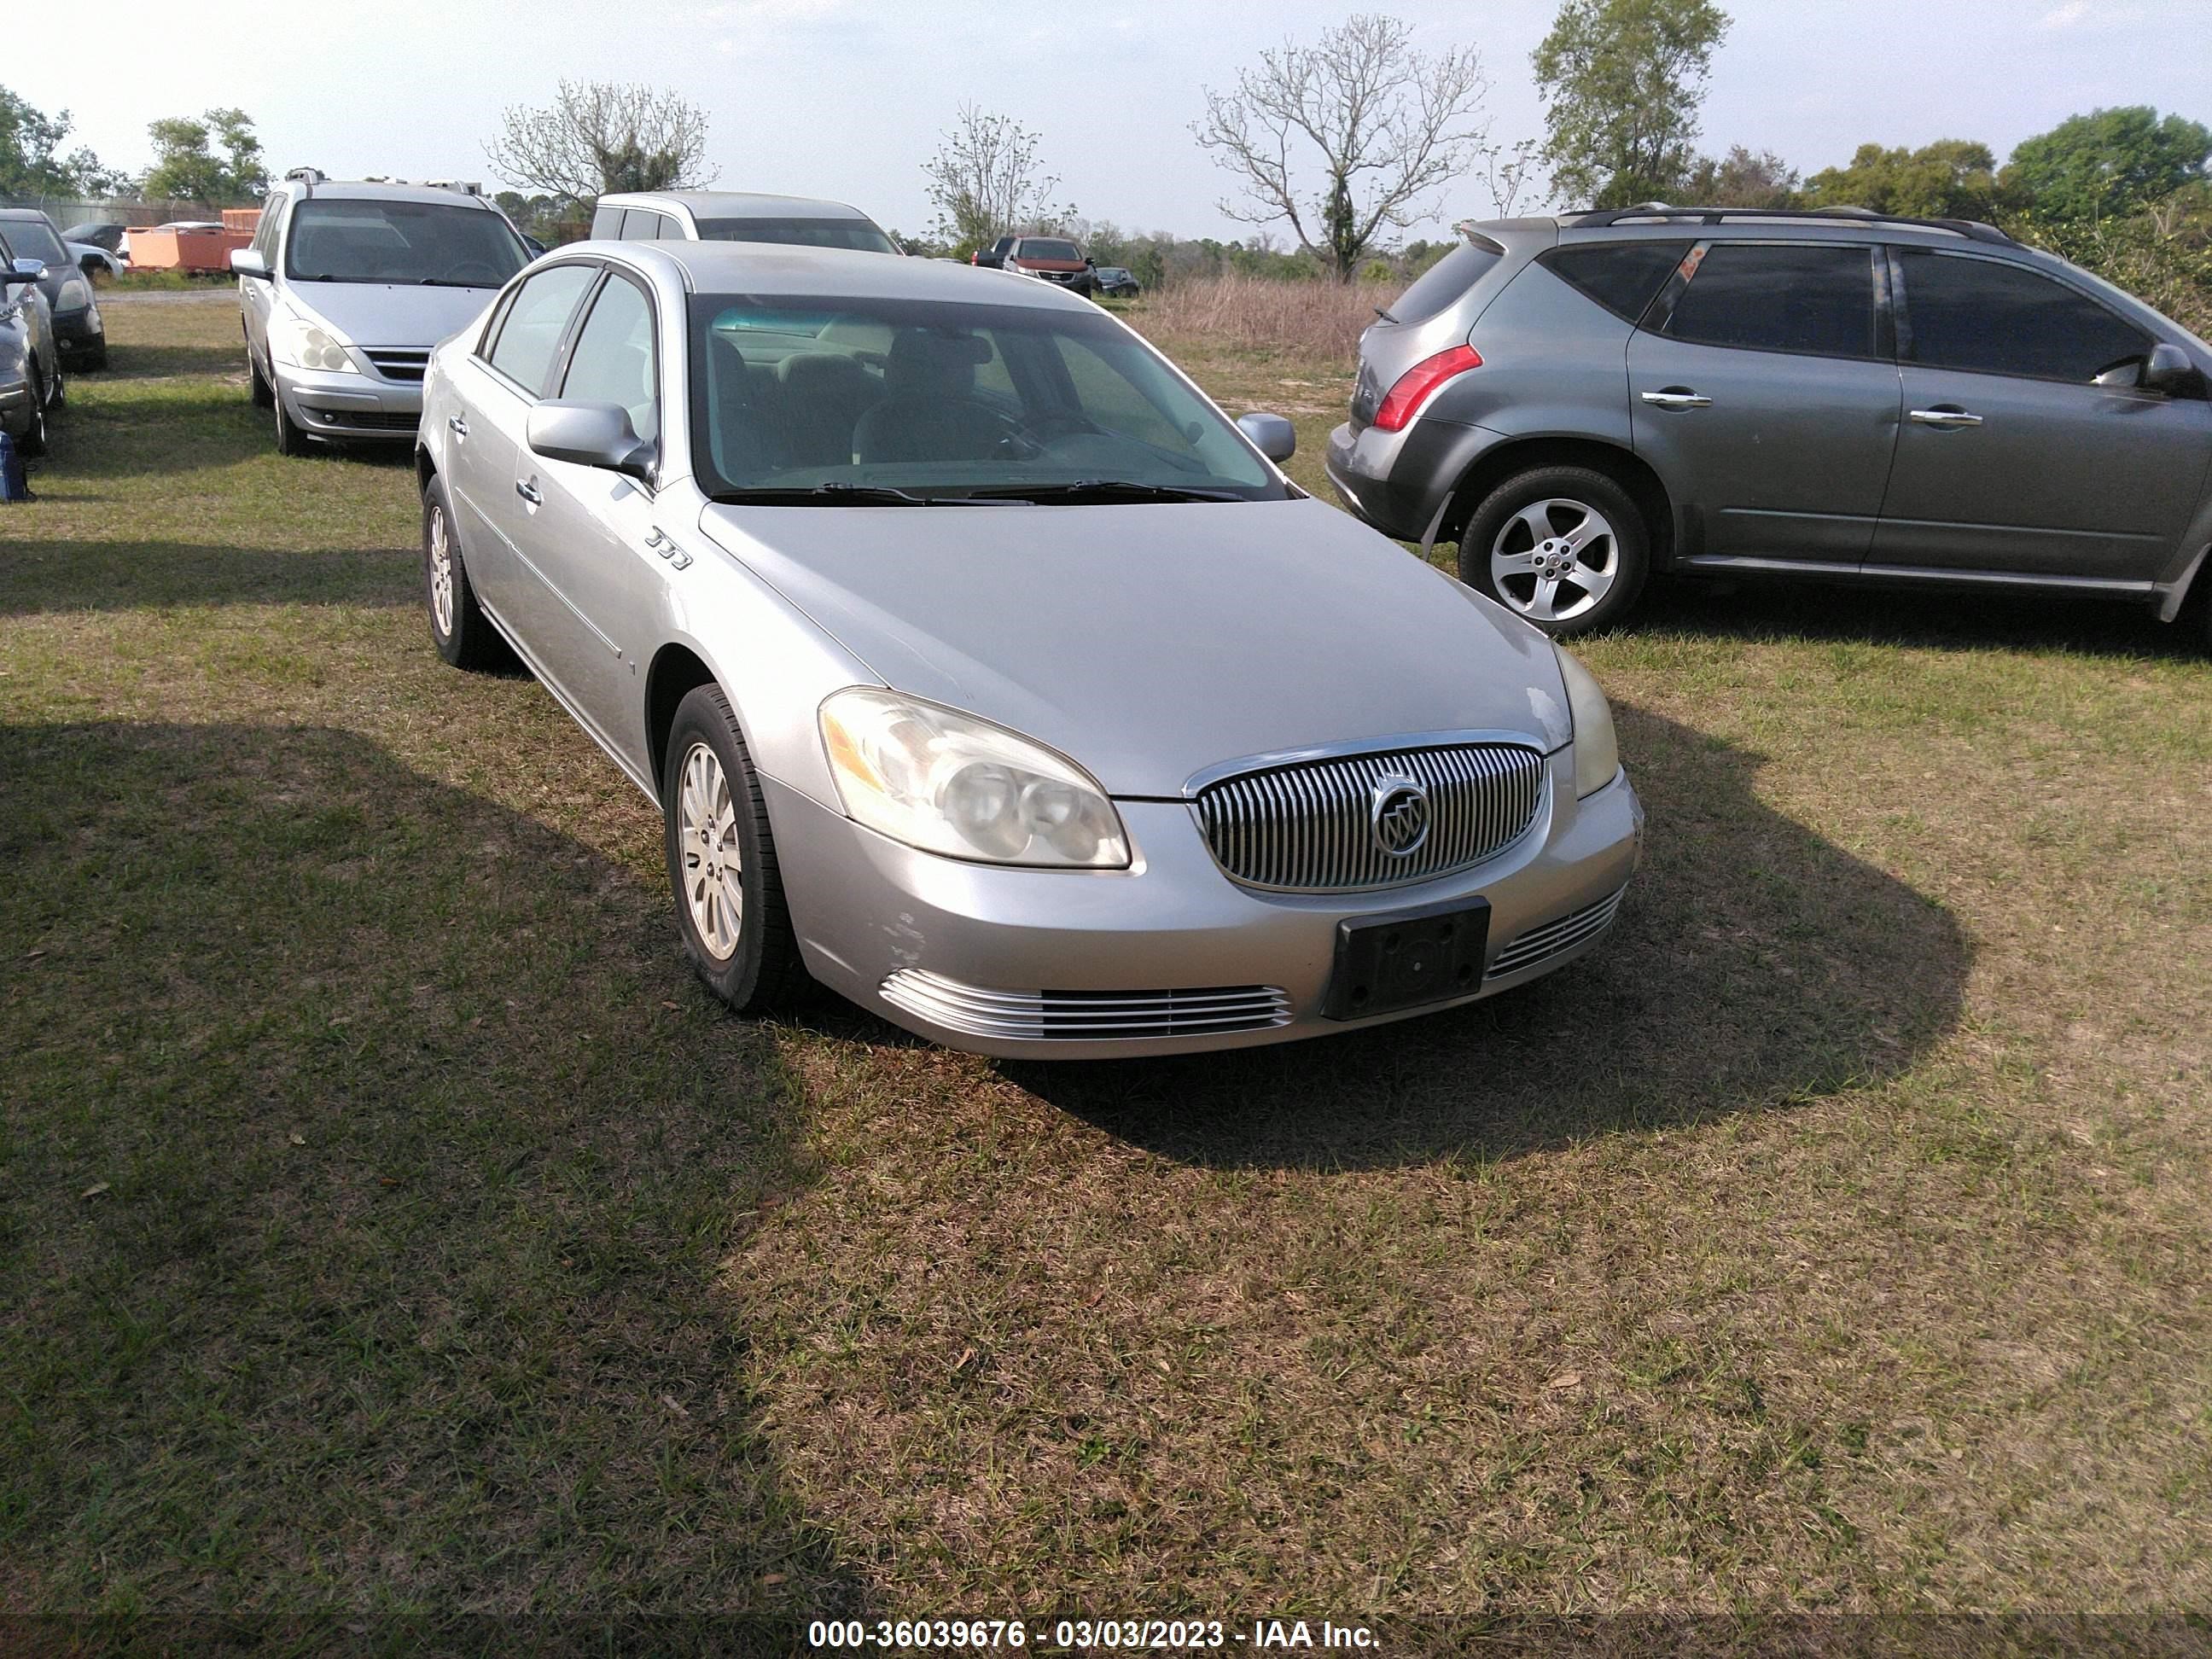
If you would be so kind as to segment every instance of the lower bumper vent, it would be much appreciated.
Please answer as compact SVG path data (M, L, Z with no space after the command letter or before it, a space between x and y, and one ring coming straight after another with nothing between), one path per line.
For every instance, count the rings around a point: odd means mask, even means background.
M1048 1041L1138 1039L1268 1029L1289 1024L1292 1013L1287 992L1279 988L1257 986L1147 991L1003 991L976 988L923 969L900 969L884 982L881 995L894 1006L933 1025L981 1037Z
M1487 970L1486 979L1495 979L1528 969L1584 943L1607 929L1615 919L1626 891L1625 887L1599 902L1517 935L1500 951Z

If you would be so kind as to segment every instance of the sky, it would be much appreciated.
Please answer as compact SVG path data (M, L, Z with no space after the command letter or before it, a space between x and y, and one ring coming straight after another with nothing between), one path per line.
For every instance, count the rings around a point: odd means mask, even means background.
M145 166L149 119L236 105L255 118L272 172L311 163L331 175L497 179L483 153L505 106L546 102L561 76L646 82L674 88L707 109L720 187L823 196L854 203L888 227L925 231L932 218L920 167L963 101L1011 116L1037 133L1058 200L1127 229L1229 238L1249 234L1218 210L1231 181L1191 140L1206 86L1224 87L1267 46L1312 39L1355 7L1310 0L1091 0L1084 5L1023 0L106 0L82 23L44 12L40 26L8 30L0 83L46 111L70 110L74 133L112 167ZM1943 137L1983 140L2002 156L2018 141L2091 106L2147 103L2212 124L2212 0L1725 0L1735 22L1715 62L1703 118L1705 149L1773 149L1807 173L1844 161L1860 143L1915 147ZM1543 110L1528 65L1557 0L1366 0L1411 24L1421 49L1478 46L1491 83L1486 104L1493 143L1541 134ZM1451 186L1409 237L1493 209L1485 185L1471 178Z

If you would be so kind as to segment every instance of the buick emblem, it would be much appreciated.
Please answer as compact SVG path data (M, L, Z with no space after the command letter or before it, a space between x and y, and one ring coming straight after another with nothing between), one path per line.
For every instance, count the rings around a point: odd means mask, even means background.
M1409 856L1424 846L1431 828L1430 800L1426 789L1419 781L1392 775L1378 780L1372 788L1370 813L1370 831L1376 846L1388 855L1401 858Z

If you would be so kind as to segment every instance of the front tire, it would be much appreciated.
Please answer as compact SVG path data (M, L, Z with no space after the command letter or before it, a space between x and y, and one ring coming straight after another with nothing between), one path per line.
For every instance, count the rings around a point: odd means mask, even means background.
M669 733L661 783L667 866L680 933L695 970L714 994L738 1014L760 1014L794 999L807 978L787 908L763 796L733 713L719 685L694 688L679 705Z
M271 401L273 404L276 451L282 456L296 457L307 454L309 441L304 431L290 416L280 393L272 387Z
M43 373L34 368L33 373L32 412L29 424L18 446L21 455L26 459L44 459L49 454L47 424L48 393Z
M256 408L269 409L276 403L276 392L269 379L262 374L258 362L252 356L249 346L249 379L251 400Z
M1641 508L1614 479L1589 467L1559 465L1531 469L1505 480L1478 505L1460 542L1460 579L1554 637L1573 635L1610 627L1633 607L1649 574L1650 532Z
M441 658L449 665L471 672L510 671L518 665L513 651L483 612L469 580L442 481L434 476L423 489L422 532L425 601L432 640Z

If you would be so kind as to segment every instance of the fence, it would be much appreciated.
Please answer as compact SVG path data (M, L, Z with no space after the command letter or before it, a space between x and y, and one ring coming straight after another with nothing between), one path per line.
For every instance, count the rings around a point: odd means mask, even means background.
M131 227L149 227L178 220L220 221L224 205L253 207L259 204L249 201L225 204L180 200L128 200L85 201L45 198L0 196L0 206L35 208L43 210L63 229L81 223L119 223Z

